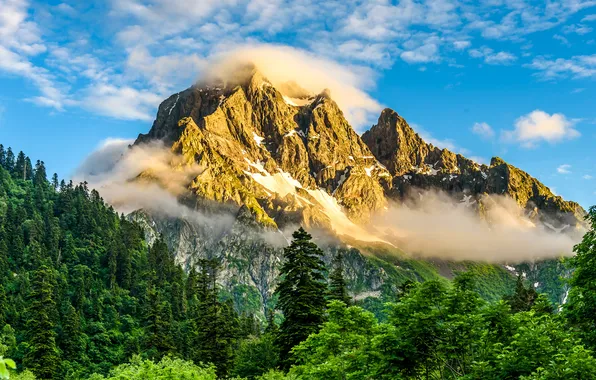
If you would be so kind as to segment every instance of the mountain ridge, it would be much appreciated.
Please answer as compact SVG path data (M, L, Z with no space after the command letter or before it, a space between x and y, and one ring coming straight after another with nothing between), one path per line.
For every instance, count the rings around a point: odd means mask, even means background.
M579 225L585 212L577 203L565 201L532 176L498 158L492 158L490 166L479 164L461 155L426 143L397 112L387 108L382 111L377 123L361 136L354 131L326 89L319 94L306 94L295 85L282 86L290 89L286 95L279 91L254 67L245 78L234 83L199 84L171 96L161 104L151 130L137 138L135 145L158 139L183 156L188 163L197 163L206 169L187 186L196 197L238 207L246 206L260 223L279 228L294 224L331 229L340 235L368 235L359 226L368 222L373 215L386 209L389 202L401 201L414 189L436 189L461 199L471 196L481 205L483 194L505 195L514 199L527 214L539 222L548 221L554 230ZM297 94L302 98L291 98Z

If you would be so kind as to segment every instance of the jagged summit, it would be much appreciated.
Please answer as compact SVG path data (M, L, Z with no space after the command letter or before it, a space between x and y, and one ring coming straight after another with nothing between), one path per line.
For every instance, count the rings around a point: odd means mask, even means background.
M385 209L389 201L399 201L414 188L437 189L462 197L471 195L479 199L482 194L503 194L514 198L521 207L533 211L537 216L552 214L563 223L576 222L583 211L576 203L563 201L530 175L494 157L490 166L482 165L446 149L441 149L425 142L400 115L388 108L382 111L377 123L360 137L349 124L327 89L316 95L310 94L295 83L289 82L276 88L256 68L247 66L236 78L241 80L195 85L166 99L160 106L151 130L137 139L137 144L159 139L184 157L186 164L200 164L205 170L188 184L188 189L196 198L199 206L206 200L238 208L243 207L242 216L248 209L259 223L276 228L296 224L327 227L342 235L364 240L382 240L376 233L362 228L372 215Z

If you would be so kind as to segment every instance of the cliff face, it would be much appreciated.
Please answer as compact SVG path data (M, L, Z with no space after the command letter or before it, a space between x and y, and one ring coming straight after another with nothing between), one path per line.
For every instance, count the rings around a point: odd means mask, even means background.
M151 130L138 138L135 145L158 140L183 157L181 165L199 165L203 170L188 183L184 203L204 212L232 214L236 221L225 229L188 220L167 218L140 210L130 216L144 225L149 237L162 233L182 264L190 267L201 257L217 257L222 264L222 284L239 303L250 303L242 308L260 308L271 301L285 237L280 231L301 225L328 231L330 236L322 236L328 260L340 248L349 259L348 272L353 294L377 294L382 285L407 279L419 280L449 276L453 272L443 263L430 263L408 258L399 249L384 242L381 233L366 227L371 215L383 211L390 201L399 201L416 189L436 189L473 203L481 213L485 194L498 194L510 197L534 219L548 222L553 230L581 223L583 211L577 203L564 201L530 175L496 158L487 166L427 143L393 110L385 109L374 126L360 137L351 127L327 90L319 94L290 91L281 92L256 70L236 84L226 83L194 86L170 97L161 104ZM347 249L347 241L361 249Z

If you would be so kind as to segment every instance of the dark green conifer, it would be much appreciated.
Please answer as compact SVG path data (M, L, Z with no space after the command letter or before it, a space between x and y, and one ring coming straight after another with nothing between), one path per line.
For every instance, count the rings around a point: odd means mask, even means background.
M28 302L29 306L27 310L26 331L27 351L23 359L23 363L24 367L32 371L38 378L45 379L54 379L60 360L59 353L56 343L56 322L53 317L56 313L55 311L56 305L54 299L54 275L51 269L45 265L33 272L33 277L31 283L31 289L28 296Z
M279 348L283 367L287 368L291 365L290 351L294 346L303 341L312 333L317 332L324 319L327 286L324 275L325 268L321 259L323 252L311 241L312 237L304 229L300 228L293 235L293 240L290 245L284 249L284 262L280 271L281 279L276 290L278 297L278 307L283 313L284 319L280 327L276 342Z

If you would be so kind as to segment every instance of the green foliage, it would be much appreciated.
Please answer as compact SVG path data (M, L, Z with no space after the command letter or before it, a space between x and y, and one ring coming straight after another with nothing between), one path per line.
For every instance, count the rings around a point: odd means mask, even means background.
M328 306L328 319L319 332L310 336L306 340L293 349L296 365L290 372L300 378L315 379L358 379L365 378L372 373L371 365L373 352L372 347L372 340L378 328L376 319L373 314L355 306L347 307L345 303L338 301L332 301Z
M325 297L327 289L324 276L325 268L321 259L323 252L311 241L312 237L301 228L293 234L293 240L290 245L284 249L284 262L280 270L281 278L275 293L279 296L278 307L283 313L284 317L277 336L276 343L279 348L282 365L287 368L291 362L290 355L290 350L299 343L318 330L324 319Z
M11 359L0 356L0 379L10 379L9 369L16 369L16 365L14 361Z
M166 356L156 363L148 359L143 360L140 356L134 356L130 363L123 364L110 371L109 376L103 376L99 374L92 375L89 380L167 380L217 380L216 369L212 366L200 366L196 365L191 362Z
M54 296L55 281L53 272L46 266L42 266L33 273L33 278L31 284L31 288L28 298L29 307L27 311L26 331L27 339L27 351L23 360L24 367L28 368L37 376L44 379L51 379L55 377L59 361L59 352L56 343L56 334L55 330L56 326L56 314Z
M0 148L0 378L27 380L42 379L192 379L207 380L237 376L247 379L279 380L300 379L538 379L595 378L596 361L592 350L596 347L596 208L591 208L588 220L593 227L577 246L568 304L560 314L552 303L561 280L555 275L566 263L555 261L544 264L538 288L527 287L521 276L516 283L507 272L495 266L466 262L458 269L467 269L451 282L439 277L436 266L387 250L387 260L373 259L366 261L364 272L384 273L381 296L357 302L374 310L374 314L360 307L348 305L344 267L353 275L353 259L358 252L348 249L334 260L327 285L322 253L303 229L296 231L291 245L285 249L279 284L269 306L277 302L278 314L267 308L265 331L252 313L238 314L232 305L244 304L254 312L262 296L255 289L236 283L228 294L217 286L219 262L203 259L186 275L160 237L151 247L145 242L142 229L107 206L96 191L54 178L48 183L42 160L32 166L28 156ZM370 287L365 277L350 287L357 292ZM6 372L16 366L24 372Z
M249 379L254 379L276 368L279 362L279 354L277 348L274 343L274 335L270 334L266 334L260 337L250 337L240 343L235 358L233 374L236 376Z
M538 297L538 293L536 291L533 286L526 287L524 284L524 280L522 275L520 274L517 279L516 286L513 294L505 296L504 298L509 304L512 311L515 312L527 311L531 310L536 301Z
M76 186L54 177L51 183L47 181L44 163L39 160L34 167L22 152L16 158L9 148L6 152L0 145L0 329L0 355L12 357L19 368L27 369L42 379L81 379L92 373L107 374L113 367L125 362L134 355L158 360L168 354L176 355L186 360L215 364L220 375L225 376L230 370L240 334L239 318L229 302L220 301L220 290L215 287L216 271L212 271L199 285L178 266L163 240L159 239L150 247L145 243L142 228L118 214L102 200L97 191L88 189L85 183Z
M575 268L573 275L570 282L571 286L568 297L568 302L565 306L565 312L571 324L577 328L586 344L593 349L596 349L596 205L590 208L587 220L591 228L584 236L582 241L573 248L576 254L572 259L571 263Z

